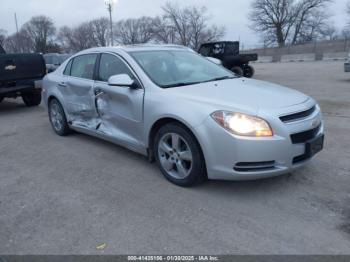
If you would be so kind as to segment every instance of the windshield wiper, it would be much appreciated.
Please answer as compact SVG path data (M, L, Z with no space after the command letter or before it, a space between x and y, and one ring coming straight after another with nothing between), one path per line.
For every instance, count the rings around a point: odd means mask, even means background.
M178 87L184 86L193 85L201 83L202 82L178 82L180 83L176 83L167 85L162 85L163 88L167 88Z
M203 81L203 83L208 82L219 81L223 80L236 78L236 76L225 76L223 77L219 77L215 78L205 81Z
M223 80L236 78L236 76L226 76L222 77L219 77L204 81L192 82L182 82L166 85L162 85L163 88L169 88L185 86L198 84L203 83L217 81Z

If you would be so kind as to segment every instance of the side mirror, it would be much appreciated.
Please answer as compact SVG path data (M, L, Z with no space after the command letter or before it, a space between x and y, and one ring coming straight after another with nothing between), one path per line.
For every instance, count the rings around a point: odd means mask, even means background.
M208 60L218 65L222 65L222 61L218 59L211 57L206 57Z
M118 86L134 88L135 86L135 81L131 79L129 75L125 74L120 74L118 75L114 75L110 77L108 81L108 85L113 86Z

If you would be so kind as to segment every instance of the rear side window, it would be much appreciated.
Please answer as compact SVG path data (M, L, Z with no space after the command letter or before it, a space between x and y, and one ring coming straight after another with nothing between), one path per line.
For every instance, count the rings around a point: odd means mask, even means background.
M97 54L89 54L87 55L82 55L74 58L73 61L71 68L71 73L70 75L75 77L87 79L93 79L95 63L97 58Z
M237 43L230 43L226 45L226 54L231 55L238 55L239 53L239 44Z
M220 55L224 54L225 50L225 44L223 43L215 43L212 49L212 53L215 55Z
M71 72L72 62L72 60L70 60L65 69L63 73L64 75L68 75L69 76Z
M98 77L100 81L107 82L110 77L114 75L125 74L129 75L131 79L135 79L134 75L132 73L125 63L119 58L113 55L107 54L102 54L101 57L100 62L99 73L99 77Z

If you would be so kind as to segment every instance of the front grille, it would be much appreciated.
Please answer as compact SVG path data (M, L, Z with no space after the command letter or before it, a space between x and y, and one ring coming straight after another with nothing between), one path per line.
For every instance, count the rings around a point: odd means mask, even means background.
M270 170L275 168L275 161L267 161L263 162L241 162L236 164L234 168L235 171L242 172L253 172Z
M316 108L316 106L313 106L313 107L305 111L300 112L284 116L280 117L280 120L285 123L290 122L296 121L307 117L311 115L315 112Z
M319 126L313 129L299 133L293 134L290 136L293 144L296 144L305 143L310 140L311 140L316 137L319 132L321 128L321 125L319 125Z

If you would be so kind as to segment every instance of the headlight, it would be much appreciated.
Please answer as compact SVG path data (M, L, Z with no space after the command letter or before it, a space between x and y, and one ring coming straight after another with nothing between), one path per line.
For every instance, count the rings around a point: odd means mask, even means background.
M225 111L217 111L212 114L212 118L221 126L230 132L236 135L242 136L257 137L269 137L273 136L273 132L271 128L268 123L264 120L260 118L240 113L229 112Z

